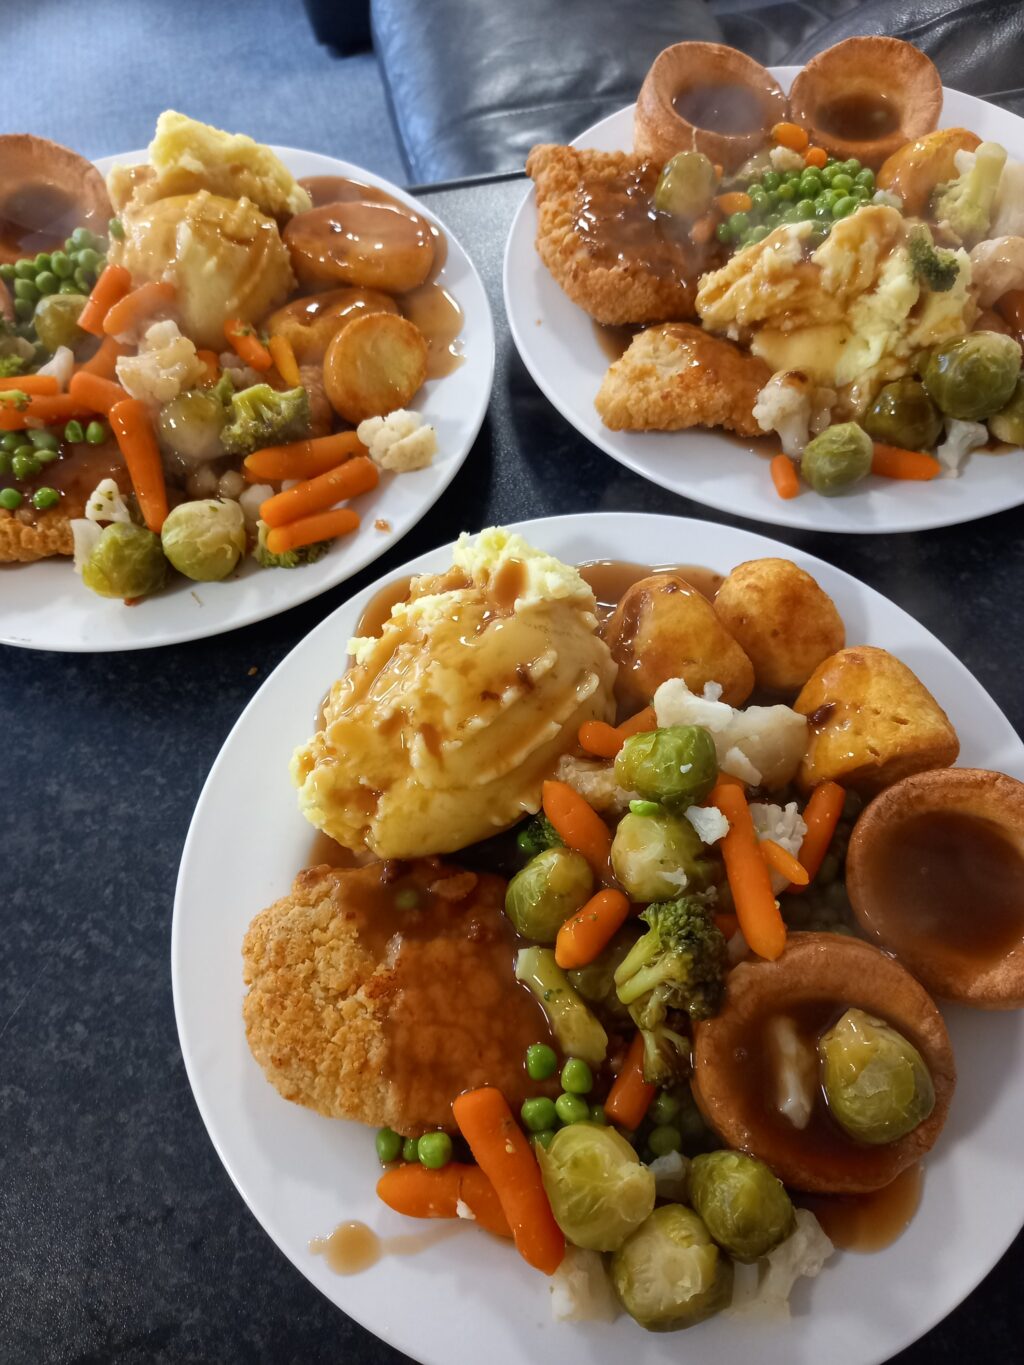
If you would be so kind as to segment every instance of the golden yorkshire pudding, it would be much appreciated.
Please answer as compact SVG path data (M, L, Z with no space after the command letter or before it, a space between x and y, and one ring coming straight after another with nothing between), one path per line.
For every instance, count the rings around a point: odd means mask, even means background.
M879 795L862 813L851 839L846 867L848 892L858 921L935 995L977 1008L1002 1009L1024 1007L1024 784L1004 774L978 769L950 769L925 772L904 779Z
M75 227L83 227L98 235L105 235L112 210L102 175L90 162L64 147L43 138L27 134L0 135L0 263L8 263L60 247Z
M863 941L846 936L818 933L793 933L777 961L751 960L740 964L728 975L723 1005L717 1016L694 1025L693 1088L695 1099L710 1124L727 1144L764 1160L785 1184L801 1190L825 1193L861 1193L884 1187L931 1148L944 1125L956 1080L953 1053L941 1014L922 986L890 956ZM934 1106L918 1126L894 1141L872 1144L849 1138L830 1117L820 1079L816 1042L847 1009L858 1008L890 1025L916 1047L928 1069L934 1089ZM790 1039L813 1102L806 1126L799 1127L779 1108L784 1080L778 1048Z
M429 222L404 205L349 200L331 203L292 217L283 234L297 278L303 286L314 290L345 285L404 294L426 281L435 260L434 235Z
M789 98L791 118L805 127L814 143L839 159L856 158L875 169L901 146L935 130L943 103L942 80L931 59L910 44L896 38L877 36L850 37L812 58L793 81Z
M711 43L683 42L662 50L647 73L637 100L634 127L634 150L663 164L679 151L696 149L727 170L735 169L763 145L768 128L787 117L787 98L773 76L755 60L733 48Z

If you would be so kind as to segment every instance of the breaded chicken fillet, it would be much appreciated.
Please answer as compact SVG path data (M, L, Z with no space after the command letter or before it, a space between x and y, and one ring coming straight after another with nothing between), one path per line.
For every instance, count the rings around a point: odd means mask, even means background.
M743 436L760 436L764 434L752 414L756 397L771 375L765 363L729 342L710 336L699 327L683 323L672 323L647 329L636 336L621 358L610 365L594 402L605 425L614 430L677 430L696 426L721 427Z

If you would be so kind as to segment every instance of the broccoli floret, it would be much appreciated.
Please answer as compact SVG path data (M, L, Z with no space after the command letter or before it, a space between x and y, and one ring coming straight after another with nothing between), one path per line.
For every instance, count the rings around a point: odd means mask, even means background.
M910 260L914 273L927 288L935 292L946 292L954 286L958 278L960 266L954 252L936 248L927 229L922 227L911 234L908 245Z
M945 223L959 236L966 246L971 246L985 237L989 230L993 205L1007 154L1004 148L995 142L981 142L974 155L972 166L956 179L939 187L935 196L933 207L936 220Z
M323 557L330 545L330 541L322 541L278 554L271 553L266 545L266 537L269 527L261 520L258 524L257 542L253 552L254 557L259 565L264 568L284 568L288 569L315 562Z
M650 1082L663 1084L685 1072L689 1056L689 1041L685 1031L685 1017L700 1020L716 1013L721 1000L726 964L726 942L711 916L709 895L687 895L650 905L640 917L649 927L614 972L618 999L626 1006L644 1038L644 1076Z
M543 813L539 813L523 825L517 835L516 842L519 849L530 858L553 847L562 846L563 841L551 823Z
M310 409L308 395L303 386L280 392L265 383L260 383L231 394L229 422L221 432L221 440L227 454L244 455L266 446L286 443L307 437L310 429Z
M0 355L0 378L9 378L21 374L25 367L25 360L17 354Z

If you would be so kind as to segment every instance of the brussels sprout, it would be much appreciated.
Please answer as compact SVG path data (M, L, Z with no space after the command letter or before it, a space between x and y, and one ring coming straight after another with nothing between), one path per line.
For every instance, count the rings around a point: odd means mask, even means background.
M612 1257L610 1270L613 1286L624 1308L640 1325L651 1331L667 1331L687 1328L719 1312L732 1301L733 1265L718 1249L698 1215L679 1204L667 1204L655 1210Z
M915 451L929 450L935 446L942 432L942 417L923 385L918 380L906 377L884 385L869 408L863 419L864 428L873 440Z
M143 597L159 590L165 582L167 566L159 537L145 528L126 523L114 523L105 527L82 568L82 578L85 585L100 596L130 599Z
M49 352L55 352L62 345L74 350L87 335L78 325L78 319L87 301L86 295L68 294L52 294L43 297L37 305L33 319L33 325L40 342Z
M1006 406L988 420L988 427L991 434L997 439L1016 446L1024 446L1024 379L1018 381L1012 396Z
M628 1010L619 1000L614 979L615 972L638 938L638 925L630 920L613 938L597 958L585 966L570 970L568 976L571 983L581 996L603 1016L607 1015L610 1019L625 1022L630 1018Z
M944 414L953 418L970 421L984 420L1004 408L1013 394L1021 369L1021 348L1011 337L993 332L979 331L947 342L933 350L923 368L922 379L929 394Z
M244 516L238 503L230 500L203 500L180 504L169 513L163 525L161 536L164 554L178 571L195 581L219 581L227 577L237 564L246 547Z
M634 790L645 799L662 802L680 808L699 803L710 793L718 774L716 750L711 734L701 726L684 725L661 728L629 737L615 759L615 773L618 783L627 790Z
M157 428L161 447L189 463L200 463L224 456L221 434L227 418L226 407L215 389L185 391L162 407L157 418Z
M655 208L661 212L689 219L700 217L709 207L716 188L716 180L714 168L709 158L697 151L684 151L673 156L662 169L655 191Z
M828 497L840 494L864 478L870 470L873 451L871 437L854 422L831 425L805 446L801 460L801 471L808 484L818 493Z
M582 1248L599 1251L615 1251L651 1213L655 1202L655 1177L640 1161L632 1146L614 1129L583 1121L559 1130L548 1147L537 1151L543 1182L555 1219L570 1242Z
M611 846L611 861L616 878L631 899L640 902L668 900L678 895L682 889L703 889L712 881L712 864L703 856L704 846L699 836L685 817L665 811L651 816L628 814L619 823Z
M518 933L524 937L541 943L553 943L562 924L587 901L593 891L593 877L586 859L579 853L559 845L539 854L517 873L508 884L505 901L505 911Z
M564 1055L580 1058L596 1069L603 1063L607 1051L608 1037L603 1027L571 985L566 974L556 963L554 952L550 948L530 947L519 951L516 958L515 973L517 980L527 985L545 1012L556 1041Z
M738 1261L750 1263L769 1253L790 1234L794 1217L792 1203L783 1185L763 1162L737 1151L720 1150L695 1156L691 1162L689 1190L690 1201L718 1245Z
M917 1049L894 1028L858 1009L850 1009L819 1039L818 1052L822 1067L822 1082L831 1116L850 1137L869 1144L883 1144L897 1140L912 1131L933 1111L935 1096L931 1074Z

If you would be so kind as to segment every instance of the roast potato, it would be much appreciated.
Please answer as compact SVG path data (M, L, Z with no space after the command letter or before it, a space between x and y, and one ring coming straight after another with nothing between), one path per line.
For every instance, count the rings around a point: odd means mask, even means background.
M380 291L347 287L323 292L294 300L272 314L265 325L271 336L282 335L288 340L300 364L306 361L322 362L328 346L336 334L357 317L370 313L399 313L399 307L390 296Z
M324 357L323 374L327 396L334 410L347 421L356 424L369 417L385 415L408 405L426 378L428 346L421 332L412 322L396 314L372 313L357 318L335 336Z
M883 648L858 646L841 650L822 663L803 688L793 707L809 719L808 749L797 777L806 790L831 779L869 794L875 792L913 773L953 765L959 753L959 740L946 714L911 670Z
M877 186L898 195L903 201L903 212L908 215L918 216L924 213L932 194L938 185L956 178L955 153L960 150L975 151L981 140L975 133L963 128L947 128L937 130L902 146L883 163L877 174Z
M813 577L791 561L775 557L742 562L724 579L714 600L715 612L753 664L757 687L767 691L791 694L799 690L822 661L842 648L845 642L844 626L835 605Z
M671 678L682 677L693 692L700 693L708 681L722 685L722 701L740 707L754 688L754 670L750 660L716 614L710 602L679 574L660 573L639 580L629 588L606 625L605 638L619 667L616 693L620 703L638 709L648 704L659 685Z
M293 217L284 230L284 241L301 285L314 290L346 285L403 294L425 282L434 263L435 245L431 225L415 211L398 204L346 201L328 204Z

